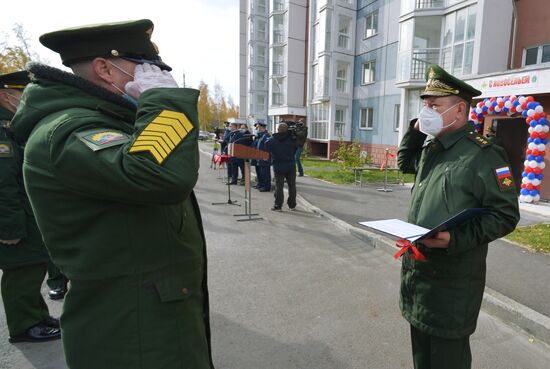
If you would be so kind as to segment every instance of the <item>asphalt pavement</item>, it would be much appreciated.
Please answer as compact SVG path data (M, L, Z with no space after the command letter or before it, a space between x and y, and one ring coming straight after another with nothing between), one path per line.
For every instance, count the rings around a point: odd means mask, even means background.
M217 369L411 369L412 365L408 325L398 310L399 264L384 251L361 241L326 218L311 212L300 202L297 211L272 212L273 194L253 192L253 208L263 220L241 222L233 215L244 211L242 207L227 205L212 205L212 202L227 202L227 190L218 177L218 171L209 170L209 157L202 155L200 175L196 190L202 213L208 247L213 355ZM473 369L544 369L550 361L550 347L482 311L476 332L472 337ZM8 344L3 309L0 314L0 369L65 369L60 341L38 344ZM233 186L232 198L243 204L243 186ZM61 303L48 301L55 316L59 314ZM300 177L298 191L305 185Z

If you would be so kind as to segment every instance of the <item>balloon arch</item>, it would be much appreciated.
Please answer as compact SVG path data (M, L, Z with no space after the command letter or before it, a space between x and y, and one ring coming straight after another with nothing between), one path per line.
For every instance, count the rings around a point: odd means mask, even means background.
M519 114L526 118L526 123L529 127L528 129L529 135L527 148L520 194L519 198L520 202L532 203L540 201L540 191L543 178L542 172L545 167L544 159L548 142L548 137L549 127L546 113L542 105L536 101L532 96L505 96L487 98L479 102L470 110L470 118L478 132L482 134L484 118L488 115L513 116Z

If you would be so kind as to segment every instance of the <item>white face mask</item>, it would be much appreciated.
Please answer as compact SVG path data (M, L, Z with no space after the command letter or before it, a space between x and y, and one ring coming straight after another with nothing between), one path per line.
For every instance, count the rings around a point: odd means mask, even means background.
M449 127L453 125L456 121L456 119L452 122L446 126L443 126L443 115L451 109L460 103L457 103L452 106L446 110L444 112L440 113L426 106L420 111L418 119L419 119L419 130L424 133L435 137L441 132L443 128Z
M10 97L16 101L16 104L15 104L9 100L11 99L8 98L7 102L13 107L13 111L11 112L15 112L17 109L20 103L20 98L16 96L6 92L6 95L9 97Z

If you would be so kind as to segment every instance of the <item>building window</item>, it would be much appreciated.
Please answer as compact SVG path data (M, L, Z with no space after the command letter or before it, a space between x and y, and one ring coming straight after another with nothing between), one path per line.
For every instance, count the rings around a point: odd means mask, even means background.
M275 44L279 44L284 42L285 34L284 30L285 26L285 18L284 14L275 14L277 15L273 15L272 19L273 31L273 43Z
M256 111L262 113L265 111L265 96L263 95L256 95Z
M262 70L257 70L256 73L256 84L255 82L256 88L261 89L265 88L266 76L264 71Z
M273 47L272 50L272 74L276 76L284 75L284 47Z
M338 63L337 69L336 80L336 90L339 92L346 93L347 91L347 82L348 68L348 64L346 63Z
M266 0L259 0L257 1L258 7L258 12L262 14L265 14L266 12Z
M349 48L350 40L350 32L351 18L346 16L339 16L339 24L338 43L338 47L347 49Z
M376 62L373 60L363 64L362 79L362 84L367 84L375 82L375 68Z
M257 46L257 56L258 64L263 65L265 66L266 62L266 47L264 46Z
M336 106L335 109L335 114L334 135L336 137L344 137L345 130L346 118L347 108L344 106Z
M441 57L441 64L443 68L449 71L454 75L467 75L472 73L474 44L477 11L474 5L449 14L445 18L445 22L443 38L443 49Z
M328 103L324 103L312 104L311 106L312 112L312 116L310 130L310 138L317 139L321 139L325 140L328 139L327 131L328 119Z
M546 63L550 62L550 44L545 44L547 45L542 45L525 49L524 52L524 66Z
M394 107L394 130L397 131L399 130L400 126L400 104L395 104Z
M362 108L360 111L360 124L359 128L361 129L372 130L373 128L373 109L371 108Z
M259 40L264 41L266 41L266 21L260 20L258 20L258 26L257 24L258 30L258 34Z
M271 104L275 106L279 106L284 104L285 79L283 78L273 78L272 81L272 100Z
M377 34L378 32L378 10L376 10L366 16L366 22L365 27L364 38L368 38L373 36Z

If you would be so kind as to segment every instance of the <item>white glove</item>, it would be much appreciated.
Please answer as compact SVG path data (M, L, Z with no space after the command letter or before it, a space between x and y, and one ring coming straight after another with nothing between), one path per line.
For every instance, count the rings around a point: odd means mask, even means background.
M7 245L15 245L21 241L21 239L15 239L13 240L0 240L0 243Z
M138 99L143 92L149 89L156 88L178 88L177 83L168 71L164 71L155 65L145 63L145 64L136 65L134 75L134 81L128 82L125 86L126 92L131 96Z

